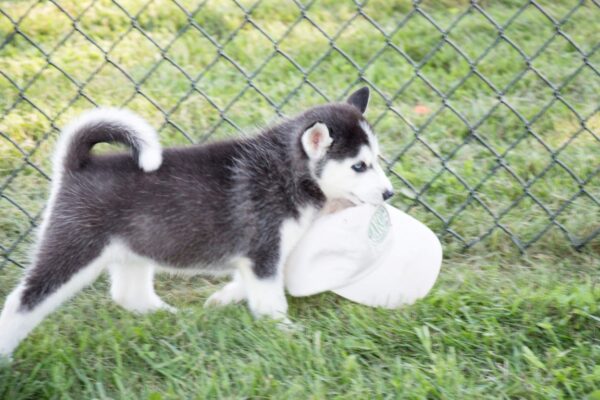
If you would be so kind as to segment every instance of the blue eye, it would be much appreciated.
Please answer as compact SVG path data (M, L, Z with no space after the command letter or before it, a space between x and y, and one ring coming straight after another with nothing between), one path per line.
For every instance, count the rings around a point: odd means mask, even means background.
M362 172L366 171L367 167L366 163L365 163L361 161L355 164L351 167L354 171L358 172Z

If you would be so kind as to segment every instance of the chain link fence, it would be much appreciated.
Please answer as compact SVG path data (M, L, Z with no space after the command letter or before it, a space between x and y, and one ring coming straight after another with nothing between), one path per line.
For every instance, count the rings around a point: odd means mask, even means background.
M374 96L367 115L381 139L387 169L401 195L395 204L431 224L445 241L466 249L476 245L516 248L522 252L534 245L596 248L600 225L600 138L600 75L599 38L600 5L595 1L470 1L450 0L425 2L242 1L124 0L0 2L0 254L0 267L10 263L23 267L35 226L39 221L50 176L49 153L62 126L80 111L100 104L133 108L157 126L166 145L233 136L250 126L297 112L310 105L344 99L353 89L368 84Z

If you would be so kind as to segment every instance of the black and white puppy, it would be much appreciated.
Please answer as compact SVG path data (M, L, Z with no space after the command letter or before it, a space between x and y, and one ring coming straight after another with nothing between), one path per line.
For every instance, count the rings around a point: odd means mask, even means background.
M145 121L130 112L116 109L98 109L87 113L65 129L59 140L54 161L54 174L50 197L39 231L34 257L17 288L8 296L0 317L0 355L9 356L24 337L54 309L94 280L107 268L110 274L112 298L120 305L137 313L170 308L153 291L153 276L157 269L233 274L234 280L208 299L208 304L223 304L246 300L255 316L267 316L286 321L287 303L284 293L283 266L287 256L328 199L345 199L355 203L381 203L392 195L392 186L378 163L378 143L363 115L369 101L369 90L365 87L352 94L346 103L334 103L316 107L265 130L256 137L162 150L156 133ZM100 142L121 143L130 147L133 154L91 155L92 146Z

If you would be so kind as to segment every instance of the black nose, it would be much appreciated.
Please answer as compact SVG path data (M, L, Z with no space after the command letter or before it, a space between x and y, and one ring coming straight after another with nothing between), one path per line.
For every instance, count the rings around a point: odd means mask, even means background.
M390 190L387 190L382 194L384 201L389 199L390 198L394 195L394 192Z

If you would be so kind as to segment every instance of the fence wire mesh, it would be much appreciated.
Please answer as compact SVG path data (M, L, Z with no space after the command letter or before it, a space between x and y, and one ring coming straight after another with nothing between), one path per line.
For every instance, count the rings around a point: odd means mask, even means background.
M446 240L467 249L479 243L492 246L509 242L522 252L536 243L573 246L578 249L593 241L600 233L600 142L599 3L595 1L364 1L259 1L109 0L73 1L0 1L0 221L0 268L8 263L23 266L34 229L40 218L50 175L49 154L63 124L83 110L100 104L133 108L159 128L164 145L193 142L234 135L250 125L301 111L306 106L343 99L355 88L367 84L374 95L367 115L381 139L387 169L401 195L394 203L429 223Z

